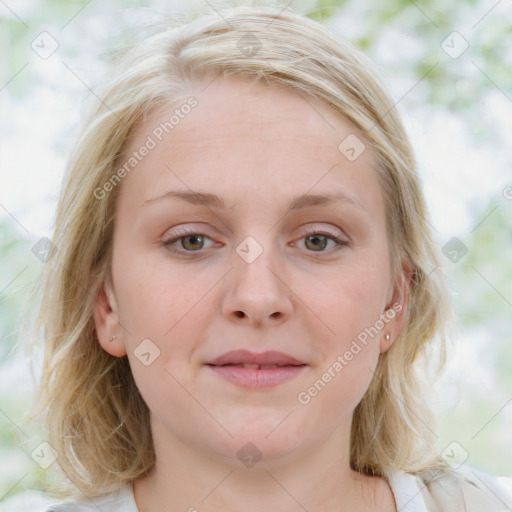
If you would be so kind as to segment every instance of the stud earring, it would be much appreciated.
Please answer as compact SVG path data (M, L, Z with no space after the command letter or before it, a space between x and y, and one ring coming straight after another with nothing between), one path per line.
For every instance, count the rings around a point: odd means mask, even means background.
M109 341L110 342L111 342L117 337L115 335L111 336L111 337Z
M385 337L386 341L389 341L390 339L390 333L388 332L386 332Z

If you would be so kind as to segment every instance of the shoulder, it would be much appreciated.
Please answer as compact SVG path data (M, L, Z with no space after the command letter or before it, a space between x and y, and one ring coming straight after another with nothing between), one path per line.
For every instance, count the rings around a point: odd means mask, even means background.
M455 471L449 468L437 471L431 471L410 475L417 483L426 506L426 511L445 512L451 512L459 510L467 512L510 512L512 508L512 477L498 476L477 469L468 465Z
M117 491L113 493L92 499L86 497L78 500L60 500L42 492L31 490L21 493L8 500L1 503L1 508L2 512L18 512L21 510L29 510L32 512L98 512L99 509L103 512L138 512L133 498L133 494L131 484L125 484Z
M26 490L0 502L0 508L2 512L17 512L24 510L35 512L46 512L48 508L59 501L40 491L32 490Z

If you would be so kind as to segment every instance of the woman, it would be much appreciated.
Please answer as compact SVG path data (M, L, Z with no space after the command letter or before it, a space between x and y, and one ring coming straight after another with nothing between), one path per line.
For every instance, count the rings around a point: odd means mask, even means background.
M59 203L54 239L58 251L48 264L40 320L45 332L45 356L39 405L47 414L47 437L69 486L51 491L65 500L50 506L49 510L156 511L194 510L487 511L510 510L512 499L506 482L470 469L454 471L441 456L421 374L434 339L443 347L447 311L446 290L411 147L396 108L365 56L319 24L288 9L238 7L207 15L175 29L165 25L119 57L97 93L68 169Z

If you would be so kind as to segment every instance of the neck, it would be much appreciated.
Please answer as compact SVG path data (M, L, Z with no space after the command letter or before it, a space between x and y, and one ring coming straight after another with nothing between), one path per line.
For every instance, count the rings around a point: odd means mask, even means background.
M157 458L155 466L149 475L134 482L135 499L140 512L178 511L205 512L220 510L227 512L272 510L276 512L318 512L328 510L343 512L365 510L397 510L393 508L382 508L383 500L389 503L391 494L389 487L383 479L359 474L350 469L348 456L349 450L349 435L340 431L334 432L331 439L318 446L311 446L284 460L271 460L264 457L252 467L246 467L237 459L223 459L217 454L210 453L195 446L188 445L169 435L163 426L154 421L152 430Z

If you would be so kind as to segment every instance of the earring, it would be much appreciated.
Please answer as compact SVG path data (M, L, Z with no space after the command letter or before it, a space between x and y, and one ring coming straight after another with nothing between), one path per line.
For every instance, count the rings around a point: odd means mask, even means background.
M388 341L390 340L390 333L388 332L386 332L385 336L385 340Z
M111 336L111 337L109 341L110 342L111 342L117 337L115 335Z

